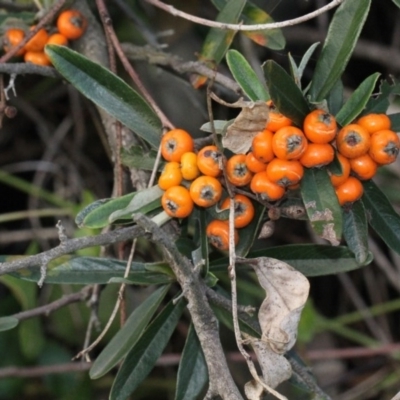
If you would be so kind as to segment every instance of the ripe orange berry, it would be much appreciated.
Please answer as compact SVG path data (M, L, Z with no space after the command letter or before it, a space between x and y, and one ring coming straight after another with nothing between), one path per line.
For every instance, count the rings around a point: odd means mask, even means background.
M369 154L374 161L382 165L389 164L395 161L399 153L400 145L400 141L397 134L391 130L383 130L375 132L371 136L371 145L369 150Z
M194 179L197 178L200 174L200 172L197 165L197 155L193 152L187 152L183 154L181 158L180 167L183 179L189 180L189 181Z
M361 198L363 194L363 187L361 183L356 177L350 176L347 180L335 189L336 195L341 206L345 205L347 203L351 203Z
M25 32L21 29L16 28L12 28L7 30L4 35L3 42L3 47L5 52L11 51L10 50L14 47L15 47L23 40L25 36ZM25 53L25 49L24 47L17 51L16 56L20 56L24 54Z
M161 153L163 157L166 161L173 161L180 162L181 158L184 153L193 151L194 143L192 138L188 132L184 130L180 129L172 129L164 134L161 140Z
M305 151L307 147L308 143L306 138L303 132L299 128L292 126L280 128L274 135L272 141L272 146L274 154L279 158L283 160L292 160L299 159Z
M311 142L320 144L325 143L329 143L335 138L337 129L337 125L336 120L334 116L320 109L316 109L309 113L304 120L303 125L303 130L305 135Z
M275 132L283 127L292 125L292 120L279 112L273 103L272 100L267 101L267 103L269 110L269 117L265 128L270 131Z
M171 187L180 185L182 178L182 174L180 168L180 164L177 162L170 162L165 164L164 168L158 180L158 184L161 189L166 190Z
M57 45L66 46L68 45L68 40L65 36L60 33L55 33L51 35L50 35L46 44L53 44Z
M338 134L336 139L336 143L338 151L343 155L348 158L355 158L367 153L370 147L371 141L369 132L364 128L357 124L349 124L341 129Z
M220 220L212 220L208 225L206 229L206 234L211 244L218 249L224 251L229 249L229 222ZM234 233L234 242L236 246L239 241L239 236L237 231L235 228Z
M350 169L351 171L350 163L349 159L345 157L342 154L338 153L336 155L342 171L341 174L337 175L332 172L328 169L328 174L330 175L330 179L333 186L336 187L340 185L346 181L350 175Z
M234 216L235 214L234 222L235 228L242 228L246 226L253 220L255 211L254 207L250 199L245 196L237 193L234 197ZM221 210L229 209L230 205L230 197L224 200L221 206Z
M194 203L202 207L209 207L217 203L220 199L222 195L222 185L216 178L208 176L200 176L193 181L190 186L190 195Z
M24 60L25 62L34 64L42 66L50 66L51 64L50 60L44 52L42 51L35 52L31 51L27 51L24 55Z
M266 171L268 179L272 182L281 186L285 187L297 184L300 181L304 174L304 170L302 165L299 161L295 160L281 160L276 158L268 164Z
M302 165L308 168L317 167L321 167L328 164L332 162L334 158L334 150L332 146L328 143L309 143L307 148L299 160Z
M220 168L220 164L221 154L216 146L210 145L202 148L199 152L197 156L197 165L200 171L205 175L215 177L219 176L223 172Z
M265 129L257 134L253 139L252 144L252 152L255 158L261 162L266 163L272 160L275 156L272 149L272 143L273 133L269 130Z
M41 28L25 45L25 49L26 51L37 52L43 51L44 47L47 43L49 36L48 32L43 28ZM36 26L32 26L29 30L33 30Z
M173 186L166 190L162 197L161 202L162 206L164 210L169 216L179 218L184 218L190 215L193 209L194 205L188 190L182 186Z
M357 124L363 127L371 134L378 131L382 130L386 130L391 128L391 121L389 117L385 114L379 114L373 113L361 117L358 119Z
M226 164L226 171L228 180L234 185L239 187L247 185L251 181L253 174L248 168L246 162L246 155L242 154L236 154L229 158Z
M255 173L265 171L266 167L266 164L260 161L256 158L252 152L248 152L246 156L246 162L245 160L248 169L252 172Z
M260 195L263 200L271 201L275 201L281 199L285 193L285 188L273 182L269 179L266 171L260 172L255 174L252 179L250 187L252 192L258 195Z
M365 154L356 158L350 159L350 163L351 169L358 179L363 180L367 180L372 178L375 176L378 166L378 164L367 154Z
M87 19L77 10L67 10L62 12L59 16L57 20L57 25L58 31L62 34L68 39L74 40L80 38L86 30L87 26Z

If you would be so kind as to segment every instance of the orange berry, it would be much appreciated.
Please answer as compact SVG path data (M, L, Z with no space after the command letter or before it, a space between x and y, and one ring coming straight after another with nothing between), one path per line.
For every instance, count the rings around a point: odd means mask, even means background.
M182 155L181 160L180 167L182 175L183 178L190 181L196 178L200 175L200 172L197 165L197 155L193 152L187 152Z
M253 220L255 211L254 207L250 199L245 196L237 193L234 197L234 212L235 216L234 221L235 228L242 228L246 226ZM221 210L229 209L230 205L230 197L224 200L221 206Z
M193 209L194 205L188 190L182 186L173 186L166 190L162 197L161 202L162 206L164 210L169 216L179 218L184 218L190 215Z
M267 123L265 128L270 131L275 132L283 127L292 125L292 120L279 112L273 103L272 100L267 101L267 103L269 110L269 115Z
M60 33L55 33L51 35L50 35L46 44L53 44L57 45L66 46L68 45L68 40L65 36Z
M172 129L164 134L161 140L161 153L163 157L167 161L173 161L180 162L181 158L184 153L193 151L194 145L193 139L187 131L180 129Z
M225 251L229 249L229 225L228 221L216 220L212 220L208 225L206 229L206 234L211 244L215 247L220 250ZM234 242L236 246L239 241L239 236L237 231L235 228L234 233Z
M336 139L336 145L339 152L343 155L348 158L355 158L367 153L370 147L371 141L370 135L368 131L360 125L356 124L351 124L342 128L339 132Z
M335 138L337 129L337 125L336 120L334 116L320 109L316 109L309 113L304 120L303 125L303 129L305 136L312 142L321 144L330 142Z
M389 117L385 114L379 114L373 113L360 117L356 123L361 126L367 130L371 134L378 131L391 129L391 121Z
M25 45L25 49L26 51L37 52L43 51L44 47L47 43L49 36L48 32L43 28L41 28ZM32 26L29 30L33 30L36 26Z
M371 135L371 145L369 150L369 154L373 160L379 164L383 165L393 163L396 159L399 153L400 145L400 141L397 134L391 130L383 130L375 132Z
M34 64L42 66L50 66L51 64L50 60L44 52L42 51L35 52L31 51L27 51L24 55L24 60L25 62Z
M302 165L299 161L295 160L281 160L276 158L268 164L266 171L268 179L272 182L281 186L285 187L297 184L300 181L304 174L304 170Z
M23 40L25 36L25 32L21 29L16 28L12 28L7 30L4 35L3 42L3 47L5 52L11 51L10 50L14 47L15 47ZM17 51L16 56L20 56L24 54L25 53L25 49L24 47Z
M255 174L252 179L250 187L252 192L260 196L264 200L271 201L275 201L281 199L285 193L285 188L273 182L269 179L266 171L260 172Z
M164 168L158 180L158 184L161 189L166 190L171 187L180 185L182 178L182 174L180 168L180 164L177 162L170 162L165 164Z
M208 176L200 176L193 181L190 186L190 195L194 203L202 207L209 207L217 203L220 199L222 195L222 185L216 178Z
M242 154L236 154L229 158L226 164L226 171L228 180L234 185L239 187L247 185L251 181L253 174L248 168L246 162L246 155Z
M351 203L358 200L362 197L363 193L363 187L361 183L356 177L350 176L347 180L335 189L336 195L338 199L340 205L342 206L348 203Z
M218 177L222 172L220 168L220 160L222 156L217 147L213 145L209 145L202 148L199 152L197 156L197 165L200 171L205 175L214 177Z
M261 162L266 163L272 160L275 156L272 149L272 143L273 133L269 130L265 129L257 134L253 139L252 144L252 152L255 158Z
M358 179L363 180L367 180L373 178L377 172L378 164L367 154L365 154L356 158L350 159L350 163L351 169Z
M245 160L248 169L252 172L255 173L265 171L266 167L266 164L260 161L256 158L252 152L248 152L246 156L246 162Z
M299 160L302 165L308 168L317 167L321 167L328 164L332 162L334 158L334 150L332 146L328 143L309 143L307 148Z
M68 39L74 40L80 38L86 30L87 26L87 19L77 10L67 10L62 12L59 16L57 20L57 25L58 31L62 34Z
M308 143L306 138L303 132L299 128L292 126L280 128L274 135L272 141L272 145L273 151L277 158L284 160L292 160L299 159L305 151L307 147Z
M349 159L345 157L342 154L338 153L336 155L342 171L341 174L338 175L332 172L328 169L328 174L330 175L330 179L333 186L336 187L340 185L346 181L350 175L350 169L351 171L350 163Z

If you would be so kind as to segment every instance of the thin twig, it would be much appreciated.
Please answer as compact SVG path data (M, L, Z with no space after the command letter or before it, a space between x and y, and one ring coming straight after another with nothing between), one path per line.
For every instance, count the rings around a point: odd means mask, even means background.
M246 25L242 24L231 24L208 20L181 11L170 5L164 3L158 0L145 0L149 3L173 15L190 21L205 26L227 30L240 31L252 31L276 29L299 24L314 18L323 13L326 12L339 5L346 0L334 0L325 6L301 17L281 22L278 22L263 24Z

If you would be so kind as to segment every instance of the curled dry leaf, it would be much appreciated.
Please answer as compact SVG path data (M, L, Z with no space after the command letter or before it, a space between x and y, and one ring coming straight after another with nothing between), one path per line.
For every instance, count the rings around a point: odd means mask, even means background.
M306 277L289 265L281 261L272 258L260 257L252 260L251 264L257 275L260 284L266 292L266 297L260 308L258 316L262 332L262 340L268 343L271 349L278 354L282 354L291 349L295 343L297 336L297 329L302 310L308 297L309 291L309 283Z
M231 104L227 103L220 99L214 94L212 94L212 98L226 106L236 108L242 108L241 112L227 128L226 133L222 140L223 147L228 149L237 154L244 154L248 152L251 146L254 136L259 132L265 129L266 124L268 120L268 107L264 101L259 101L253 102L241 100Z

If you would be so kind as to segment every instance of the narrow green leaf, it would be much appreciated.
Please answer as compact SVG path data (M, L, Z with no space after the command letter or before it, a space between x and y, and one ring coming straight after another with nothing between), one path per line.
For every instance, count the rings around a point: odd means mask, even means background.
M304 118L310 111L309 107L300 89L299 88L287 72L278 64L272 60L268 60L263 67L267 85L270 95L274 103L280 112L291 119L297 126L302 126Z
M18 325L19 321L17 318L10 316L6 317L1 317L0 320L0 332L6 331L12 329Z
M329 112L333 115L336 115L342 107L344 102L344 88L341 79L339 79L328 94L327 99L327 104Z
M312 102L319 102L326 98L326 97L344 71L356 44L369 11L371 0L353 0L343 2L336 11L330 25L326 40L316 66L309 93Z
M171 300L163 310L149 326L135 345L127 355L114 381L110 395L110 400L125 400L135 391L140 384L147 376L153 368L155 363L162 353L170 338L175 328L186 305L182 297L175 305Z
M143 98L120 78L100 65L91 61L82 55L66 47L53 45L47 45L44 50L49 57L53 65L60 73L66 79L79 91L90 100L121 122L150 144L156 149L159 145L161 133L161 123L154 111Z
M175 397L175 400L198 399L208 380L208 370L200 343L193 325L191 325L189 331L183 351L181 360L179 366L177 380L177 385Z
M298 67L295 61L290 53L289 52L288 57L290 65L291 74L293 79L297 86L301 89L301 78L299 72Z
M244 32L242 33L258 44L274 50L282 50L285 46L285 39L281 29L274 29L270 30ZM265 24L274 22L270 15L249 1L247 1L240 17L240 21L247 25L254 24ZM213 4L220 10L224 7L229 0L212 0Z
M321 237L329 241L333 245L338 245L340 241L342 233L342 210L339 204L326 169L306 168L301 183L301 192L303 200L309 220L316 234Z
M211 61L212 59L217 65L222 60L230 46L236 33L235 31L229 30L223 30L215 28L211 28L204 42L200 56L201 60ZM246 0L231 0L225 4L219 13L216 19L217 22L233 23L237 23L243 9Z
M368 225L364 206L361 201L356 201L349 210L344 210L344 224L343 231L344 237L351 251L354 253L356 261L360 264L364 264L369 255L368 246Z
M352 122L362 111L368 102L378 79L381 73L374 73L374 74L365 79L360 85L352 94L345 104L336 115L336 120L342 127Z
M301 61L298 68L299 79L301 80L302 77L305 69L310 59L317 47L317 46L321 43L317 42L313 44L308 48Z
M364 110L363 115L371 113L386 113L389 107L390 103L390 96L394 94L399 91L400 86L398 83L390 84L385 80L382 80L380 86L378 94L370 98Z
M101 228L109 225L109 216L115 211L120 210L126 208L132 199L138 192L134 192L117 198L101 199L94 202L90 204L77 214L75 221L79 228L85 227L93 229Z
M389 247L397 253L400 254L400 217L395 211L387 198L375 183L371 180L363 182L364 192L361 202L363 202L368 218L369 223L375 231Z
M168 291L170 286L166 285L156 290L141 303L131 314L126 321L124 325L116 334L99 355L93 364L89 372L91 379L96 379L101 377L113 368L131 349L138 341L146 327L157 310Z
M145 214L156 209L156 208L161 207L161 198L164 192L157 184L151 187L135 193L136 194L131 200L129 204L124 208L116 211L112 213L109 217L109 223L122 219L132 219L132 214L139 212Z
M113 278L123 278L125 271L127 262L114 259L110 259L99 257L83 257L67 255L53 260L48 264L47 268L46 283L59 284L104 284L109 282ZM147 263L133 262L130 271L128 278L132 284L146 285L155 284L164 284L176 280L164 274L157 272L150 271L146 268L153 263ZM38 282L41 276L39 265L31 268L19 270L8 275L28 281ZM10 257L0 256L0 262L11 261L16 258Z
M240 86L245 94L249 97L249 99L254 101L261 100L265 101L269 100L269 95L264 85L264 82L260 82L255 72L247 61L242 54L235 50L229 50L226 56L227 62L230 70L233 76L236 81Z
M400 0L392 0L396 6L400 8Z
M292 266L306 276L317 276L335 274L354 270L366 265L372 261L372 254L370 253L364 264L360 264L356 261L353 253L346 246L339 246L335 247L328 245L301 244L299 245L284 245L257 250L249 253L247 258L268 257L275 258L285 262ZM225 257L212 262L210 266L211 272L225 272L229 263L228 259ZM237 269L247 269L248 267L243 264L237 264Z
M391 123L391 129L396 132L399 132L400 130L400 113L396 113L388 115L390 119Z
M142 146L136 145L127 149L123 146L121 153L121 163L126 166L132 168L137 168L142 170L153 171L157 156L157 152L153 150L148 151L144 150ZM161 171L163 168L164 164L165 163L161 162L158 167L158 171Z
M213 121L215 133L218 134L223 135L226 131L227 127L233 123L233 120L228 121L222 120L215 120ZM211 133L213 132L212 127L210 122L208 122L203 124L200 128L202 131Z

